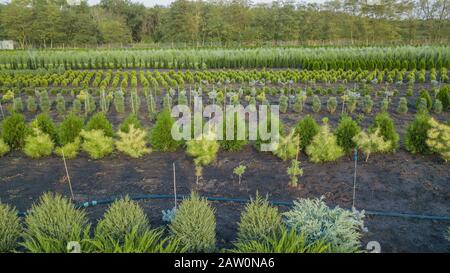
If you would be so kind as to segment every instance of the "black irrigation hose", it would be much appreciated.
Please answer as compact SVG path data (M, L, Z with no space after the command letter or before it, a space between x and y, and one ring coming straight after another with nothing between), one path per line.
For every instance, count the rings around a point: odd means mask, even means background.
M425 215L410 213L389 212L364 210L366 215L377 216L409 218L425 220L446 221L450 221L450 216L443 216ZM93 207L99 205L103 205L110 204L121 198L119 197L114 197L112 198L82 202L75 205L76 208L84 208ZM174 195L166 194L147 194L145 195L141 195L131 196L130 199L136 201L148 200L163 199L173 199L176 197ZM202 197L209 201L228 202L238 203L243 204L250 202L250 199L238 198L214 197ZM293 202L276 201L268 201L273 205L280 206L284 206L291 207L293 204ZM181 200L185 198L190 195L179 194L181 195L177 195L177 200ZM24 216L27 214L24 212L20 212L18 216Z

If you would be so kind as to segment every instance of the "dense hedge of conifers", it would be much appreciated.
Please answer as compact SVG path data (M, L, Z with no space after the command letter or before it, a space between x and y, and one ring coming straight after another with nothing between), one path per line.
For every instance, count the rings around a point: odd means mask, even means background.
M450 67L450 46L429 46L419 47L405 46L401 47L326 48L269 48L247 49L182 49L148 50L76 50L54 51L48 50L28 52L30 51L22 51L4 52L0 54L0 69L30 69L63 67L67 69L148 68L261 68L265 67L272 68L297 68L313 70L326 69L342 69L346 70L365 69L370 70L377 69L426 69L446 67Z

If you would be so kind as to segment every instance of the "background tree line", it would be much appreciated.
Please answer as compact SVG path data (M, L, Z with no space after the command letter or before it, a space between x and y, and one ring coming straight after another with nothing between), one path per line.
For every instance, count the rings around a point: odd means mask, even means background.
M98 5L90 6L83 0L75 5L69 5L66 0L12 0L8 3L0 4L0 39L10 39L15 41L22 47L51 47L114 44L149 43L200 45L220 45L225 46L238 45L285 44L355 44L363 45L384 44L426 43L450 43L450 0L336 0L318 4L307 3L290 0L286 1L275 1L270 4L255 4L246 0L223 0L195 1L177 0L167 7L161 6L149 7L126 0L102 0Z

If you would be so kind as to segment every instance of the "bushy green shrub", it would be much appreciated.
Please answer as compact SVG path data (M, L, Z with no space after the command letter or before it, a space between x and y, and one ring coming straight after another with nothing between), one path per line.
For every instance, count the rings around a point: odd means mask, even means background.
M443 105L441 101L438 99L436 99L434 105L434 111L437 115L438 114L442 113L443 109Z
M314 136L312 140L310 145L306 147L306 152L309 156L312 162L319 163L334 161L338 159L343 156L344 152L342 148L337 144L337 140L335 135L331 132L328 123L328 119L324 117L323 124L320 128L319 133Z
M419 103L421 98L425 99L427 104L427 109L430 110L431 110L432 106L432 99L428 91L426 90L422 90L416 102L416 107L419 108Z
M24 108L22 100L20 97L16 97L18 98L14 98L12 108L14 112L19 112L17 113L23 112Z
M386 141L380 133L380 128L377 128L376 130L370 133L365 133L367 132L362 131L355 136L353 140L357 147L361 149L366 156L365 162L367 162L371 154L375 153L379 153L388 152L392 146L390 140Z
M78 137L72 142L70 142L60 147L57 147L55 150L55 154L56 154L61 157L63 156L63 153L66 159L71 159L75 158L78 154L80 147L80 138Z
M96 130L101 130L104 132L105 136L112 137L114 134L114 132L111 124L104 113L102 112L97 112L97 113L93 115L86 125L86 129L87 131Z
M23 150L26 155L31 158L38 158L47 156L51 155L54 147L54 143L51 139L49 135L44 133L38 129L34 129L34 133L27 136L25 140L25 144Z
M210 130L207 135L203 135L201 139L197 140L193 139L186 142L187 150L186 148L186 153L191 156L194 157L194 161L196 169L197 183L199 178L202 174L202 167L211 163L216 159L218 150L220 146L216 140L215 134Z
M300 149L305 150L307 146L309 146L313 138L319 131L319 127L314 118L309 115L307 115L299 121L295 127L296 132L300 137Z
M134 158L138 158L150 152L150 149L146 145L146 137L147 133L143 129L135 128L133 123L128 128L127 126L128 131L127 133L122 131L118 131L119 140L115 142L117 150L122 152Z
M398 133L397 133L393 122L389 115L385 112L381 113L379 113L375 118L373 124L370 126L369 131L370 133L375 132L376 128L380 128L380 133L383 137L385 141L390 141L391 147L388 151L393 151L398 148L399 144L399 137Z
M321 102L320 98L316 95L314 95L312 101L312 107L313 111L317 113L320 112L321 108Z
M57 96L56 101L56 108L58 115L64 115L66 111L66 103L64 98L60 92Z
M247 135L245 127L245 120L237 118L237 114L234 114L234 132L233 139L229 140L227 140L227 135L226 118L224 118L223 133L223 139L219 141L220 146L223 150L233 152L240 151L247 143ZM241 126L244 128L244 139L242 140L238 140L238 127Z
M305 235L302 233L298 233L297 230L293 229L288 230L286 227L282 226L281 231L275 234L271 234L268 236L264 236L262 239L236 243L234 249L230 252L237 253L320 253L331 252L330 245L321 240L319 240L313 243L307 242Z
M120 127L120 131L127 133L129 132L129 129L131 125L133 125L135 129L143 129L142 125L138 117L134 114L130 114L121 124Z
M419 98L417 102L417 113L425 114L429 112L428 111L427 102L425 98Z
M64 145L75 141L75 139L80 136L79 135L83 127L83 119L80 118L71 113L64 120L60 125L59 130L59 140L60 144Z
M336 97L330 97L327 102L327 109L330 113L334 113L336 111L337 105L337 101Z
M125 100L124 95L122 91L116 91L114 95L114 103L115 109L117 113L124 113L125 111Z
M304 235L307 244L313 244L320 241L330 245L332 251L341 252L357 252L360 248L361 229L363 225L362 215L353 213L344 209L337 207L333 208L329 208L322 199L298 199L294 204L293 208L289 211L283 214L285 217L285 221L288 227L296 230Z
M294 111L298 113L302 112L304 103L304 101L303 97L299 96L297 96L294 103L293 107Z
M62 253L67 252L67 243L73 241L79 242L84 250L84 240L89 238L90 225L88 224L88 220L84 211L75 208L71 201L57 194L52 194L46 193L40 198L38 203L33 205L29 211L25 219L26 229L23 235L24 240L23 245L28 251L35 253Z
M251 202L247 204L245 210L241 215L240 220L238 224L237 243L242 243L252 241L260 241L266 237L274 234L278 235L282 225L281 215L276 207L271 206L266 198L262 198L258 193L255 198Z
M400 97L399 103L397 108L397 112L402 115L405 115L408 111L408 104L406 98L402 97L401 99Z
M117 200L109 206L102 219L98 223L96 228L94 238L98 240L104 239L105 235L111 238L113 242L118 242L119 244L123 244L127 234L130 234L134 228L137 235L143 235L150 227L148 219L146 215L138 203L134 202L127 195L127 197Z
M72 105L72 113L77 114L79 114L81 112L82 104L80 100L78 99L74 99Z
M33 122L33 127L34 127L38 129L43 133L49 135L53 142L56 143L58 142L58 132L52 118L46 113L42 113L37 116Z
M39 106L42 112L49 112L51 107L51 102L49 98L48 93L45 89L44 91L38 92L39 100Z
M32 96L28 96L27 101L27 110L31 113L35 113L37 110L37 104L35 98Z
M10 152L10 148L1 137L0 139L0 157L1 157L9 152Z
M371 113L373 106L373 102L370 96L371 95L366 95L363 99L363 109L364 113L368 114Z
M353 140L353 137L358 134L361 130L359 126L356 121L354 121L351 117L347 116L343 116L340 120L338 126L336 130L337 144L344 149L344 151L348 153L349 152L354 148L357 146Z
M444 112L445 111L449 110L450 106L450 97L449 86L447 85L440 89L436 96L436 99L438 99L442 102L443 108Z
M5 119L2 123L1 130L2 128L2 137L6 144L12 149L20 149L24 146L25 142L25 138L29 135L31 131L29 127L25 123L25 118L22 114L14 113Z
M279 109L281 113L286 113L288 109L288 102L289 100L287 96L286 95L282 95L280 96L279 105Z
M89 131L81 130L80 134L83 140L83 142L81 146L82 150L89 154L92 159L99 159L104 157L112 153L114 149L114 142L112 138L104 135L103 130L93 130Z
M170 229L173 236L181 241L182 245L188 248L188 252L212 252L215 250L216 238L216 221L213 208L210 205L207 200L201 198L193 192L190 197L182 201L182 202L177 209L175 216L170 224Z
M18 240L22 231L22 226L16 209L9 206L10 205L0 203L0 253L13 252L18 246Z
M168 109L164 109L163 111L158 114L156 123L152 129L150 135L150 141L153 148L157 150L166 152L169 151L174 151L181 145L180 141L174 140L171 133L171 130L174 123L174 119L172 118Z
M405 141L405 145L406 149L412 153L427 154L431 152L426 142L427 138L427 132L431 127L428 116L423 114L418 114L412 122L408 124L406 132Z

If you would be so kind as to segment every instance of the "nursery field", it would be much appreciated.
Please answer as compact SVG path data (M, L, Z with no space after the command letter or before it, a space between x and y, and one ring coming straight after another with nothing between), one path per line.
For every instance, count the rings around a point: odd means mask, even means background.
M450 52L448 47L400 47L396 48L341 48L216 50L96 51L38 51L31 55L21 51L0 54L0 129L0 202L17 208L17 212L26 212L24 244L12 248L20 251L49 252L31 231L33 212L43 193L53 192L72 199L70 203L107 200L115 197L174 194L174 173L177 195L188 196L194 191L200 196L247 200L258 195L267 196L282 213L287 229L305 233L310 244L303 252L351 252L363 250L369 241L380 242L382 252L450 252L449 234L450 218L450 174L448 162L450 158L450 73ZM174 121L167 110L176 105L186 105L192 108L195 97L200 97L204 104L233 105L279 105L280 140L276 150L269 152L260 151L261 140L230 140L206 141L200 140L174 141L169 132ZM178 202L179 208L170 215L175 200L169 198L137 200L152 228L161 227L162 232L184 247L181 251L200 252L235 248L243 252L259 252L241 245L252 232L244 230L244 213L251 210L243 202L209 201L214 213L207 209L196 211L202 224L215 219L214 243L185 243L178 225L187 225L178 218L178 212L187 213L182 201ZM329 207L312 213L338 213L334 208L365 210L364 228L360 227L358 212L353 211L352 224L333 223L351 227L339 235L323 235L320 227L311 227L297 205L289 206L296 200L318 200ZM76 209L84 211L96 234L111 211L106 203ZM272 213L261 204L259 216ZM317 222L340 218L322 216ZM253 219L253 227L261 225L261 221ZM425 220L419 215L436 216ZM69 240L60 234L62 243ZM301 203L307 208L315 205ZM329 244L320 251L322 244Z

